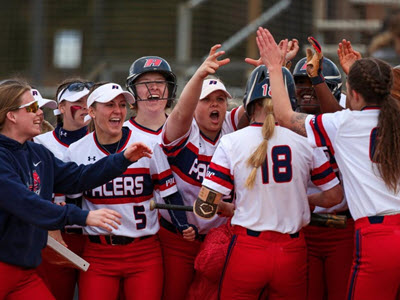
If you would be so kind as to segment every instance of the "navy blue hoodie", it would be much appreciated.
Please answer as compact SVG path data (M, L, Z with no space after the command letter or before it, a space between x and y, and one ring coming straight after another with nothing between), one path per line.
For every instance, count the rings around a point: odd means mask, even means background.
M123 173L126 169L132 163L123 156L123 152L108 156L93 164L85 166L74 163L66 163L54 157L52 153L43 146L29 141L23 144L0 134L0 261L19 266L29 268L37 267L41 262L41 251L47 244L47 230L53 230L60 229L67 225L75 224L85 226L88 211L83 211L73 205L60 206L51 203L52 193L73 194L87 190L103 184Z

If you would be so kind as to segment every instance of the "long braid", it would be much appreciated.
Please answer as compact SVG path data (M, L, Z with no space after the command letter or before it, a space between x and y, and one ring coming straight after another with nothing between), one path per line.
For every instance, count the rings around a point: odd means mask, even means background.
M259 145L255 151L249 158L247 161L248 166L252 167L252 170L246 181L245 186L249 189L253 188L257 172L257 170L262 164L265 161L267 152L268 145L268 141L273 135L275 127L275 119L273 113L273 107L271 99L264 99L262 103L257 102L255 105L262 105L266 115L262 128L262 132L263 140Z

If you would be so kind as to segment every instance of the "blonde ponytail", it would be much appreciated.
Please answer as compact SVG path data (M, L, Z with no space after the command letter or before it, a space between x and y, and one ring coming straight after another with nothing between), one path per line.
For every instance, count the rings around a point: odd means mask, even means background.
M247 161L247 166L252 167L252 170L245 183L246 188L251 189L253 188L257 172L257 170L262 164L265 161L267 152L268 145L268 141L273 135L275 127L275 119L273 113L273 109L272 100L265 98L262 103L256 101L255 105L262 105L264 111L266 115L262 128L263 141L259 145L253 154L249 158Z

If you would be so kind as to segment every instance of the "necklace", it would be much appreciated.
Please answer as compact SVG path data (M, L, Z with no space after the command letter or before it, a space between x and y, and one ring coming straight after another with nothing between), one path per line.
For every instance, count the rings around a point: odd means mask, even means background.
M119 143L115 143L106 145L99 144L101 143L99 141L98 143L104 151L105 150L109 155L110 153L110 155L114 153L115 155L119 149L120 144L122 137L121 138L118 142ZM116 146L115 151L114 148L115 144Z

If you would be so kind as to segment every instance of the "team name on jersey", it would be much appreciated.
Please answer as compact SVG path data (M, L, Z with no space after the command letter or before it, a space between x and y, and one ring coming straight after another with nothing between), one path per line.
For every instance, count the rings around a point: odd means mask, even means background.
M144 168L137 169L129 169L121 176L117 177L103 185L87 191L84 194L86 199L95 204L115 204L128 203L132 202L137 203L150 199L153 195L154 186L148 169Z
M183 148L179 154L179 159L172 158L168 157L172 170L178 174L181 178L190 183L197 186L201 186L202 181L206 177L208 169L212 156L201 155L197 154L198 149L189 143L187 147Z
M188 174L197 179L195 180L202 182L203 180L206 176L208 169L208 164L210 163L199 162L197 158L193 161L193 163Z

